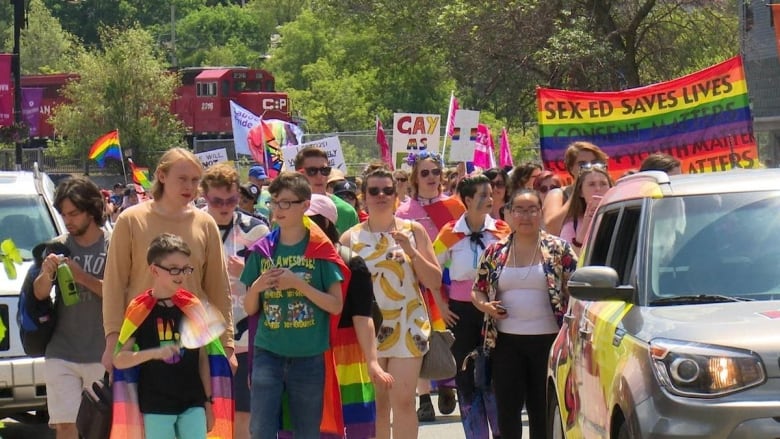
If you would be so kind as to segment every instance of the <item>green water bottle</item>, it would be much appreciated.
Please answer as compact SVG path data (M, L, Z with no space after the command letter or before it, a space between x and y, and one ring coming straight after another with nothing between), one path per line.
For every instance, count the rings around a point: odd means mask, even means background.
M61 257L61 261L57 269L57 279L61 294L65 305L68 306L75 304L79 302L79 293L74 280L72 272L66 262L64 257Z

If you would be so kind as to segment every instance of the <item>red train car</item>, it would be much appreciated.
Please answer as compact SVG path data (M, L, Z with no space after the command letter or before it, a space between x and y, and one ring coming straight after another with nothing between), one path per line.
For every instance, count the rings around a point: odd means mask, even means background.
M198 67L180 69L182 83L176 93L177 97L171 103L171 110L184 124L187 129L188 140L232 137L232 127L230 117L230 100L234 101L248 110L267 119L279 119L291 122L291 108L287 93L275 92L274 76L268 71L243 67ZM45 146L46 140L55 137L54 129L48 122L52 109L64 101L59 91L69 80L78 80L79 76L75 74L56 74L52 75L28 75L22 77L22 87L40 87L45 89L40 107L38 135L31 139L31 146Z

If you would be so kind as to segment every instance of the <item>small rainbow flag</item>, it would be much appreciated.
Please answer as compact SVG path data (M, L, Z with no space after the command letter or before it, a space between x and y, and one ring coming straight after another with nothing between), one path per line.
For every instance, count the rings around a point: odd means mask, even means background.
M111 158L122 161L122 152L120 147L118 130L114 130L98 138L92 145L87 158L98 161L97 162L100 168L104 167L106 158Z
M132 159L128 158L128 160L131 170L133 182L142 186L146 191L151 190L152 184L149 178L149 169L146 167L140 167L135 165Z

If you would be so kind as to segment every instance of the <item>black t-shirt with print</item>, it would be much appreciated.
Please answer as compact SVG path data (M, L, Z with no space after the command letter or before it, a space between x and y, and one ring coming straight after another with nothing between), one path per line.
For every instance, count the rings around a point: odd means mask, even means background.
M140 412L144 413L167 414L179 414L192 407L203 407L206 399L199 373L199 350L181 349L180 354L168 360L151 360L141 364L138 387ZM136 343L141 350L159 347L164 344L174 344L179 342L179 328L184 313L176 306L166 306L160 300L134 334Z

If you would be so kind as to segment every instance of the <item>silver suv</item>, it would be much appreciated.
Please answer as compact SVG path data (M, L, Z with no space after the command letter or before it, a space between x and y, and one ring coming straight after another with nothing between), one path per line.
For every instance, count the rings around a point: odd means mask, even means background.
M582 251L580 265L569 282L571 297L564 323L550 352L548 375L549 438L757 438L780 437L780 227L780 170L745 170L671 177L659 172L640 173L620 180L603 198Z
M46 390L44 378L44 358L28 358L22 349L17 322L18 295L25 276L32 263L32 249L36 244L50 239L65 231L64 223L52 204L55 187L48 175L38 171L36 166L34 172L0 172L0 241L11 238L19 249L24 260L21 266L17 266L17 275L15 279L9 279L4 269L0 268L0 316L3 325L6 329L0 343L0 418L26 411L46 409Z

